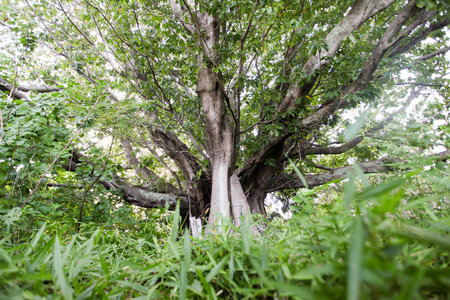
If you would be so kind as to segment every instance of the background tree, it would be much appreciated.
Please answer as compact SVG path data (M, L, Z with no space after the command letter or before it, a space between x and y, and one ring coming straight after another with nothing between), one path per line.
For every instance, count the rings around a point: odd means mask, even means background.
M332 3L325 1L165 1L137 1L29 2L3 9L2 28L14 36L28 58L1 71L0 89L6 92L4 96L18 99L1 105L5 135L1 145L5 159L1 163L9 173L18 171L14 159L32 161L27 152L17 157L13 130L24 132L10 122L12 116L24 116L20 122L37 122L40 114L49 115L68 132L57 135L50 131L56 125L48 123L32 134L37 140L25 149L43 155L36 147L45 137L35 134L47 129L50 136L46 141L55 147L54 159L61 155L65 170L75 172L83 182L98 183L111 191L120 191L127 202L144 207L175 206L179 199L182 212L197 217L209 215L209 221L214 222L218 216L232 217L238 225L241 215L265 213L264 201L268 193L317 186L345 176L350 157L359 162L359 169L366 173L390 171L385 162L397 159L384 153L383 145L368 142L367 138L387 138L386 126L415 99L426 92L442 98L428 107L435 112L427 119L446 118L448 96L447 61L443 55L450 49L446 32L449 5L442 1L377 1L361 0ZM73 128L88 135L114 136L108 157L118 164L109 169L96 151L82 144L84 140L68 133ZM70 176L59 169L52 169L52 159L40 169L53 175L47 182ZM363 113L353 125L345 124L341 116L354 109ZM448 147L448 132L420 149L425 150L437 145ZM31 191L21 202L27 202L39 186L30 181ZM21 82L40 82L40 86L24 86ZM33 61L33 55L39 59L52 57L53 61ZM12 186L10 175L4 178L4 185ZM65 126L61 117L72 122L72 126ZM127 169L133 169L137 176L132 179ZM290 159L299 168L299 173L294 172ZM447 158L448 150L439 155ZM26 67L30 72L20 72Z

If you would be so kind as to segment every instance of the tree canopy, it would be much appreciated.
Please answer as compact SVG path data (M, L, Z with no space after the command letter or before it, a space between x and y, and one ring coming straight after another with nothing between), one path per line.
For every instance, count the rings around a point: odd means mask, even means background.
M109 197L147 208L166 206L174 210L179 201L182 214L214 221L219 217L232 218L237 225L248 214L266 214L265 203L268 193L281 200L300 188L310 188L345 178L349 172L374 173L393 171L395 163L405 162L412 153L438 161L449 157L449 104L448 61L444 56L449 50L449 5L444 1L414 0L409 1L377 0L336 1L278 0L201 1L175 0L53 1L19 1L0 8L1 52L0 87L2 91L0 161L2 193L20 193L19 204L25 205L37 199L58 196L69 200L75 193L80 201ZM406 112L408 107L414 111L408 120ZM358 167L348 167L356 161Z

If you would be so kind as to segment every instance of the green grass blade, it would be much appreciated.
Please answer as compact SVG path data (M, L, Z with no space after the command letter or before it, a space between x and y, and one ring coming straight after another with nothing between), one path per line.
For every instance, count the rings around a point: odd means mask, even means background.
M359 200L360 199L367 199L384 194L388 193L403 185L405 181L404 179L398 179L400 180L389 181L366 189L358 195Z
M196 271L199 278L203 286L209 295L212 296L212 290L210 285L207 281L203 275L201 270L197 269Z
M175 257L178 260L180 260L180 253L178 251L177 247L175 246L175 242L173 242L170 238L168 241L167 239L167 244L170 251Z
M171 241L174 242L175 242L178 235L179 226L180 212L180 203L178 202L176 206L176 208L173 215L173 224L171 236Z
M208 274L206 277L206 281L209 282L221 271L223 266L228 258L228 255L222 259Z
M356 177L354 173L353 172L349 172L347 176L348 178L348 182L344 183L344 196L343 201L345 210L346 208L347 210L355 197L356 191L357 188L355 183Z
M345 133L343 138L344 142L348 142L354 138L356 136L366 123L366 118L369 113L369 110L365 110L367 111L362 112L360 116L357 118L355 123L349 125Z
M148 294L150 290L150 289L137 283L121 280L115 281L118 283L122 286L130 288L144 294Z
M180 284L179 295L179 299L182 300L186 299L187 283L187 273L186 266L184 262L181 263L180 278Z
M309 187L305 178L298 168L290 158L289 157L289 161L292 166L294 169L294 170L298 176L301 180L305 188L309 189Z
M233 280L235 268L234 259L233 249L231 249L231 253L229 261L229 280L231 281Z
M7 252L7 251L0 247L0 265L8 265L8 266L12 264L12 260L10 256Z
M394 226L390 226L386 228L382 229L382 231L387 233L391 235L399 236L413 241L420 241L434 244L443 248L450 251L450 238L447 236L437 234L434 232L414 226L410 225L402 224L395 228Z
M185 230L184 239L183 250L184 260L186 264L186 267L189 267L191 259L191 242L190 237L189 230Z
M354 222L353 227L350 238L350 245L348 261L347 291L347 300L358 300L360 291L361 279L363 267L362 265L363 261L364 247L364 238L365 234L361 218L357 217Z
M37 268L38 266L42 264L49 251L55 242L55 238L51 238L43 247L41 247L39 251L34 255L33 256L32 263L30 269L33 270Z
M98 254L101 266L104 273L107 277L108 278L110 278L110 273L107 265L104 259L101 251L99 251Z
M75 300L92 299L92 294L96 286L96 284L93 285L86 289L75 298Z
M25 255L27 257L31 252L34 249L41 238L45 230L47 224L45 223L44 223L34 237L30 245L31 247L28 248Z
M69 258L70 253L75 243L77 236L73 236L68 246L66 247L64 252L62 258L63 261L67 261Z
M61 249L58 235L56 235L55 240L54 246L53 261L54 273L56 277L56 283L65 299L69 300L73 299L72 290L72 289L68 283L67 279L65 275L64 267L64 263L62 259L61 253Z

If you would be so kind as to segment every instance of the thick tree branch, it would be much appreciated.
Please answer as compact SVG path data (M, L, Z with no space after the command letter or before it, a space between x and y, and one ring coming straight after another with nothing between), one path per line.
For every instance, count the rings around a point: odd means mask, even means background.
M360 74L356 80L344 91L346 95L355 93L364 89L370 80L373 73L377 68L379 63L390 47L392 47L396 42L396 37L403 25L419 11L416 5L417 0L412 0L401 10L391 23L388 28L380 39L372 53L363 66Z
M180 193L182 193L183 188L179 177L177 173L168 166L164 161L158 154L149 144L146 139L145 140L141 132L139 132L141 140L139 143L143 146L150 151L150 152L158 161L163 167L164 168L170 172L177 183L178 191Z
M448 46L441 49L427 55L423 56L418 59L420 61L424 61L430 59L439 55L445 54L446 52L450 51L450 46Z
M129 139L125 138L120 141L124 150L128 163L132 165L135 169L137 174L142 177L144 181L146 186L156 186L157 188L161 188L158 186L160 182L164 182L164 189L169 193L180 193L181 191L171 184L167 182L145 166L142 166L140 161L132 152L132 147Z
M143 187L139 186L132 185L124 181L119 182L115 182L118 186L123 192L124 200L131 204L141 207L146 208L151 208L164 207L168 204L170 210L174 210L176 206L178 201L180 201L180 211L182 215L187 215L190 207L188 198L185 196L176 195L167 193L157 193L149 190Z
M244 174L244 172L248 172L252 170L251 169L255 168L257 164L261 162L268 154L276 149L278 145L285 142L287 138L288 138L293 134L289 133L288 133L286 134L278 137L273 140L250 158L246 160L241 168L240 168L236 171L239 177L240 176Z
M165 207L167 203L169 205L169 209L174 210L178 201L180 201L180 206L182 214L187 214L189 211L189 199L184 195L179 195L172 193L161 193L153 191L146 187L130 184L122 178L115 174L111 180L101 180L97 182L108 190L119 191L123 193L124 200L131 204L142 207L147 208ZM91 161L77 150L73 150L71 153L71 157L67 159L66 163L61 166L66 170L72 172L81 167L81 160L84 160L84 163L91 164L95 168Z
M337 168L324 173L314 174L305 174L304 177L309 188L311 188L322 185L334 180L344 178L347 176L348 172L352 170L353 166L346 166L348 167ZM295 174L284 174L284 173L275 177L269 184L266 189L267 193L290 189L294 189L305 188L305 186L300 178ZM381 159L373 161L358 163L359 168L366 174L369 173L385 173L393 170L385 164L387 164L394 161L401 162L398 160ZM439 160L446 160L450 158L450 150L449 150L432 155L429 157L435 157Z
M140 167L140 162L138 158L132 153L132 148L130 140L128 138L124 138L120 141L126 157L126 158L129 164L135 168L136 168L136 173L144 179L144 181L148 181L150 182L158 176L155 174L145 166Z
M345 97L356 93L363 90L371 80L373 72L375 72L381 60L391 46L392 47L396 42L396 37L405 23L419 11L416 5L417 0L412 0L400 11L391 23L375 47L370 56L365 62L357 79L342 92L342 96L329 101L329 103L322 106L317 110L301 121L301 127L304 128L314 126L322 122L327 117L339 109L345 107L348 103Z
M370 56L366 61L361 70L359 77L347 87L342 92L341 96L335 98L322 105L321 107L300 121L300 127L307 130L322 123L328 116L332 115L339 109L345 107L348 103L347 96L351 95L363 90L371 80L373 72L377 69L378 65L388 49L394 45L397 40L396 39L404 24L414 16L419 10L416 5L417 0L411 0L395 17L375 47ZM293 93L289 94L282 102L279 107L279 112L281 107L285 110L294 109L296 105L294 100L306 93L314 86L315 79L303 86L295 88ZM361 24L357 22L349 25L353 29L349 31L348 29L343 31L346 35L339 34L330 32L330 40L336 41L336 52L344 37L358 28ZM263 151L260 151L244 163L244 168L240 172L240 174L247 169L255 168L259 162ZM357 5L367 4L366 1L356 1L354 9L359 9L367 16L362 19L360 15L356 20L367 20L374 13L379 12L382 6L380 6L368 15L364 8ZM278 143L286 141L284 140L274 139L264 148L276 148ZM311 69L318 70L322 63L315 64L311 63ZM383 5L389 5L386 1ZM331 36L335 36L335 39L331 39Z
M13 98L21 100L24 100L29 103L32 104L32 102L30 98L24 93L17 89L17 87L14 87L5 80L4 78L0 77L0 91L3 91L9 93Z
M390 6L395 1L391 0L356 0L352 5L350 12L343 18L341 22L330 31L325 38L325 40L327 47L322 49L317 55L310 57L301 70L308 76L312 76L317 71L324 68L328 65L328 58L332 57L336 54L344 39L346 37L357 29L370 18ZM296 107L295 100L304 95L306 95L313 86L318 76L313 76L309 81L301 86L295 87L283 100L278 107L278 111L282 113L287 110L293 109Z
M363 141L364 137L362 136L358 136L353 139L345 144L338 147L312 147L306 150L306 154L342 154L355 147L361 142ZM412 101L414 99L419 95L423 88L424 87L420 87L420 88L412 92L408 97L405 102L403 106L389 115L382 121L378 125L371 128L365 132L365 135L372 135L384 128L387 125L393 121L395 116L405 111Z
M53 87L49 86L35 85L30 85L28 86L24 85L20 85L16 88L20 91L27 92L34 91L38 93L48 93L52 92L61 91L61 88Z
M174 133L165 131L161 128L148 127L148 131L152 138L153 142L157 147L161 149L172 159L183 174L188 180L193 181L195 180L197 172L201 170L201 166L199 165L196 157L190 153L189 148L181 141L178 138Z
M364 138L363 136L359 136L344 144L338 147L313 147L309 148L306 152L307 155L316 154L340 154L344 153L358 145Z
M337 168L324 173L314 174L305 174L304 177L309 188L319 186L334 180L347 177L348 172L352 169L352 165L347 167ZM267 193L283 190L305 188L305 186L300 178L295 174L280 174L271 181L266 189ZM364 173L372 173L389 172L390 168L385 165L387 161L383 159L357 164Z
M308 60L303 69L307 76L313 75L313 73L327 64L325 58L334 56L345 37L356 30L370 18L390 6L395 1L391 0L356 0L352 5L350 12L344 17L342 21L331 30L326 36L325 40L328 49L322 49L319 54L312 57Z
M179 3L183 1L175 0L169 0L169 3L171 7L173 13L176 18L191 35L194 35L196 31L195 26L185 21L187 14L185 7L182 7Z
M426 28L417 35L413 37L405 44L394 47L388 56L390 57L394 57L396 55L406 53L428 37L431 32L441 29L446 26L450 24L450 18L448 18L444 20L437 23L432 24L428 27Z

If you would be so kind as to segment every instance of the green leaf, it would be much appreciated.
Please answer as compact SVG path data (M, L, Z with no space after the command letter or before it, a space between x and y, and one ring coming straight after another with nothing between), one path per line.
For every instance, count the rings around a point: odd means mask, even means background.
M213 295L211 286L210 285L203 275L202 272L202 270L198 269L196 269L197 274L202 284L206 291L207 291L208 295L212 296Z
M177 260L181 259L180 258L180 253L179 253L177 248L176 247L174 242L170 239L168 241L167 239L167 244L169 248L171 253L174 255Z
M348 209L348 208L354 199L356 194L356 183L355 185L356 176L351 172L347 174L348 180L344 185L344 197L343 201L344 205L344 209Z
M137 283L126 281L120 280L116 281L116 282L123 286L131 288L135 290L144 294L148 294L150 290L150 289L144 286Z
M184 260L186 264L186 266L189 266L191 261L191 239L190 235L189 230L186 229L184 235L184 239L183 250Z
M31 252L31 251L35 249L37 244L41 238L45 230L47 223L44 223L41 227L39 231L37 232L32 241L29 248L27 250L25 256L28 256Z
M385 228L381 228L382 231L392 235L394 235L406 238L412 241L420 241L434 244L447 250L448 252L450 249L450 238L447 236L437 234L429 230L423 229L416 226L409 225L405 224L401 224L396 228L392 226L389 226Z
M8 253L1 247L0 248L0 265L4 265L4 264L8 265L8 266L12 264L12 260Z
M405 192L404 189L400 189L396 194L392 196L386 195L382 197L379 209L382 214L386 214L388 212L393 212L396 207L398 204L404 197Z
M361 199L367 199L386 194L400 187L404 184L405 180L403 179L397 179L399 180L394 180L383 183L373 187L369 187L359 194L358 193L358 198Z
M228 277L230 281L232 281L234 276L235 269L234 258L233 249L231 249L231 252L228 266L229 268L229 275Z
M226 256L210 271L206 277L206 281L209 282L221 271L223 266L228 258L228 256Z
M289 157L289 161L293 168L296 173L301 180L305 188L309 189L309 187L305 178L298 168L297 167Z
M187 283L187 273L185 261L181 263L180 276L180 282L179 295L179 299L182 300L186 299Z
M110 273L107 265L104 259L101 251L99 251L98 254L102 269L105 274L109 279L110 277Z
M352 140L356 136L366 123L366 119L369 113L369 110L366 110L357 118L355 123L349 126L344 134L343 138L344 142L348 142Z
M363 264L364 246L365 234L361 219L360 217L356 217L353 224L353 227L350 238L350 248L348 254L348 265L347 288L347 300L356 300L360 299L360 290L361 282L363 271Z
M79 300L88 299L91 297L94 292L94 291L97 286L95 283L94 285L92 285L86 289L75 298L75 300ZM100 295L95 295L98 296Z
M44 246L40 247L38 252L32 257L32 261L31 268L33 270L37 268L42 262L44 260L45 256L55 242L55 238L50 238Z
M315 266L307 268L304 269L296 273L291 276L291 279L298 280L312 280L316 278L320 277L323 275L331 274L335 271L332 265L328 263L328 265L319 266Z
M171 240L174 244L178 235L179 224L180 212L180 203L178 200L173 216L173 224L171 236Z
M65 299L69 299L67 300L73 299L73 293L72 289L68 283L65 273L64 268L64 263L62 260L60 244L58 235L56 235L55 238L54 248L53 255L53 264L54 272L56 279L56 283Z

